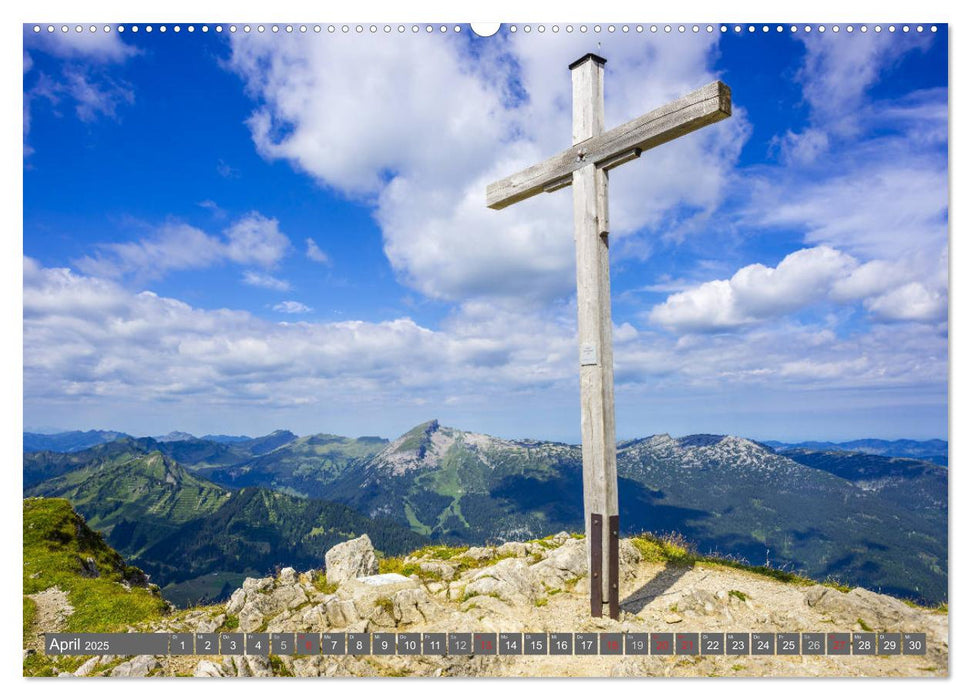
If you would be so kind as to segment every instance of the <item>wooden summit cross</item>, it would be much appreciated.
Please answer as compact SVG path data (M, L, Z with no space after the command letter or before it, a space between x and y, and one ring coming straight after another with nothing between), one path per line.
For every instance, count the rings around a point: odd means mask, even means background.
M576 253L584 510L592 617L602 617L604 603L608 603L610 618L619 618L619 528L608 249L608 171L640 156L642 152L731 116L731 91L726 85L717 81L609 131L604 131L603 75L605 59L590 52L570 65L573 89L573 146L545 161L487 186L487 207L498 210L543 192L552 192L572 184Z

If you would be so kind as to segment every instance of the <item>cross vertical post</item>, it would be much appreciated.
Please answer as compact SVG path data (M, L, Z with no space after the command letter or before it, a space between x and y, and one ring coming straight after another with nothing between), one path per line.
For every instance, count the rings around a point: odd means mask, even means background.
M608 245L608 171L639 158L643 152L732 116L731 90L718 80L610 130L604 131L603 58L589 53L570 65L573 89L573 145L561 153L486 186L486 206L497 211L530 197L572 186L576 253L584 514L592 616L603 616L603 603L608 603L610 618L619 619L619 522Z
M618 507L613 379L613 368L608 246L607 171L591 162L572 172L574 227L576 255L584 509L587 551L587 559L590 564L590 589L591 615L601 617L603 604L608 602L612 618L616 616L618 585L615 556L609 556L616 547ZM577 145L604 132L603 78L605 59L588 53L570 66L573 89L573 144Z

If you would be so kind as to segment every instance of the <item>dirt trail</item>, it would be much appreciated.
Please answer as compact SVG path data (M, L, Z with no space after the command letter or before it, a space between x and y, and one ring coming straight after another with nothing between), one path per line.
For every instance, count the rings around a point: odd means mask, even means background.
M62 630L68 618L74 611L68 600L68 595L56 585L41 592L27 596L36 604L36 614L33 622L29 640L25 640L25 648L44 649L43 634L51 632L57 632Z

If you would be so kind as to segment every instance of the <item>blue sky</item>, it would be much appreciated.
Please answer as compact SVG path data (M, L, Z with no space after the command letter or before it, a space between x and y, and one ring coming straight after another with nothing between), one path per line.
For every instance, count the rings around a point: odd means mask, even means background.
M592 49L606 56L606 121L611 127L717 78L732 86L734 117L652 151L611 174L612 274L619 437L716 431L764 439L947 438L947 32L783 32L671 34L502 31L488 40L460 33L320 34L145 32L136 33L24 34L24 421L27 428L113 428L144 435L180 431L259 434L282 426L296 431L395 435L432 416L457 427L508 436L579 440L573 247L569 189L494 212L484 207L484 185L570 145L570 61Z

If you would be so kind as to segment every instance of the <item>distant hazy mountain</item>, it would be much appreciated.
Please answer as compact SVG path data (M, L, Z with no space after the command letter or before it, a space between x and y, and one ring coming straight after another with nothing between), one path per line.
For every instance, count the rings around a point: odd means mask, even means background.
M892 457L903 457L928 461L944 466L948 465L948 441L936 439L921 441L903 439L891 441L875 439L861 439L837 443L831 442L814 442L786 443L766 440L765 444L777 450L805 449L817 451L844 451Z
M83 450L104 443L113 441L127 436L123 433L114 431L91 430L87 431L72 431L53 434L47 434L23 432L23 452L29 452L47 450L59 452L73 452Z
M227 444L245 442L252 440L254 438L244 435L240 436L226 435L216 435L208 434L201 437L200 439L220 443L229 443Z
M817 578L830 577L932 602L947 598L947 471L929 462L845 452L824 452L802 448L789 454L743 438L716 435L654 436L618 444L621 526L625 533L678 531L697 544L700 549L801 571ZM71 482L72 470L95 468L77 480L92 480L102 464L130 451L129 460L156 451L172 463L191 468L173 477L191 485L190 476L220 489L265 488L289 495L277 507L307 518L298 495L341 503L368 518L396 522L423 537L460 544L525 539L564 530L583 531L581 454L578 446L550 442L504 439L450 428L429 420L394 440L317 435L299 438L285 430L244 442L226 443L197 439L160 443L147 439L120 441L68 456L45 452L24 455L25 485L45 478L38 491ZM222 545L204 542L220 530L182 520L156 531L173 540L167 551L210 552ZM101 484L73 495L93 505L112 503L117 510L142 502L152 490L116 479L119 489L103 491ZM124 553L148 556L149 544L136 539L144 520L154 528L153 511L137 517L132 512ZM201 571L239 555L223 551L207 564L179 563L186 570ZM229 504L206 509L190 489L186 501L209 517ZM154 553L152 563L137 560L147 570L165 570L164 557ZM257 547L248 556L265 565ZM122 537L118 525L108 539ZM73 498L60 486L54 492ZM102 493L101 500L85 494Z
M172 431L165 435L155 436L152 438L158 442L173 442L197 439L192 434L180 431Z

